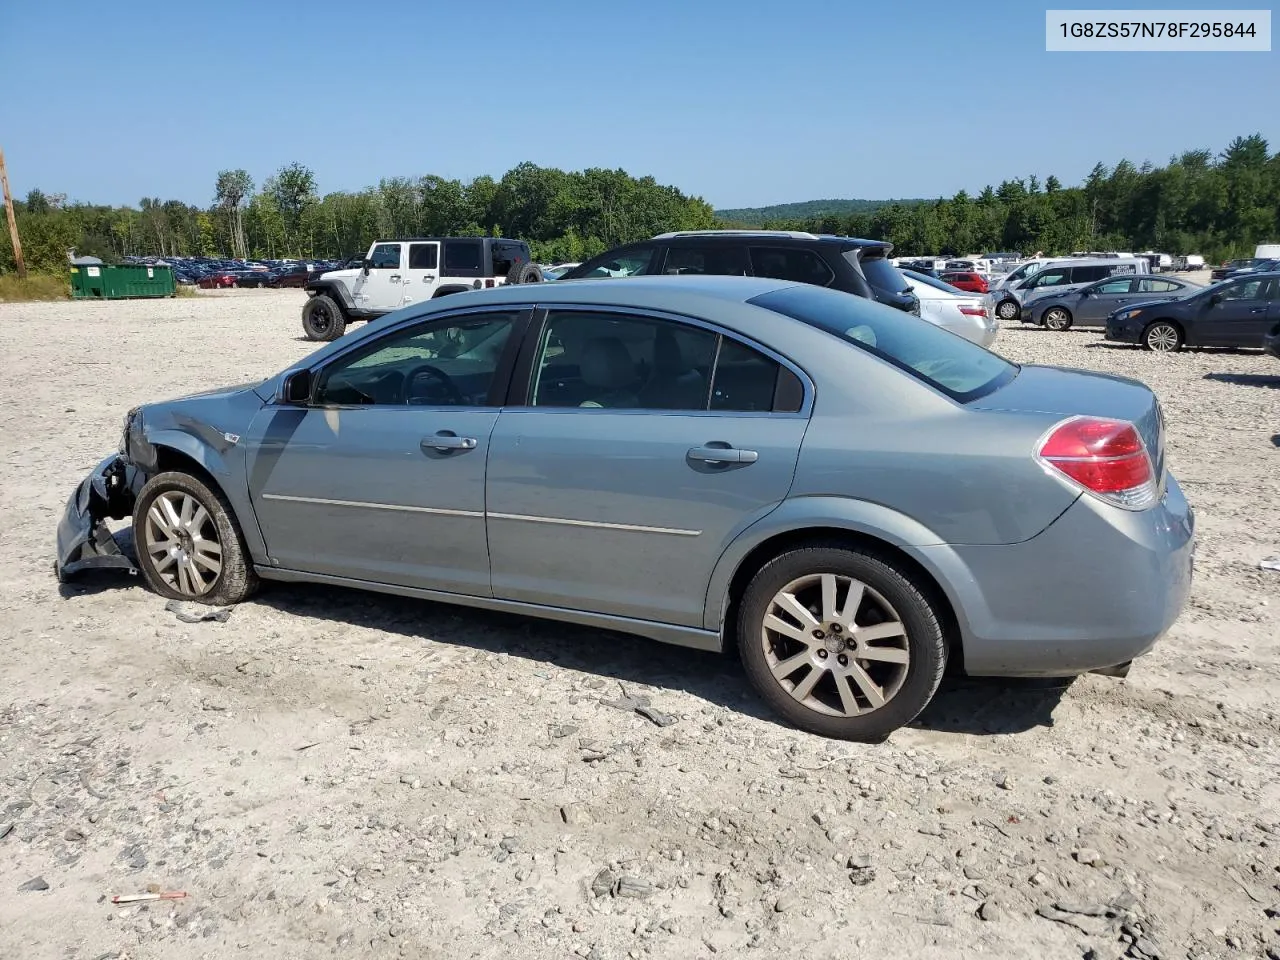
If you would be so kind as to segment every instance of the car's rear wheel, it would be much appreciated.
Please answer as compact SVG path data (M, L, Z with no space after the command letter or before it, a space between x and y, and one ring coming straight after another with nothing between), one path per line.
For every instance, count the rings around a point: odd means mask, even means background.
M1047 329L1055 331L1066 331L1072 326L1073 320L1070 313L1065 308L1059 307L1052 307L1043 316L1043 324Z
M836 546L816 546L790 550L767 563L750 582L740 603L737 633L740 654L748 676L761 696L791 723L810 732L841 739L876 742L913 720L934 696L946 665L946 647L940 620L926 589L916 583L912 574L891 561L869 552Z
M1142 342L1146 349L1158 352L1175 352L1181 349L1183 341L1182 332L1175 324L1165 321L1158 321L1148 326L1144 332Z
M234 515L222 495L194 476L179 472L164 472L149 480L138 495L133 518L133 531L139 566L150 588L166 598L220 605L239 603L253 593L258 583Z
M1005 299L998 304L995 311L1000 320L1010 322L1017 318L1019 313L1019 306L1016 300L1012 299Z
M338 303L332 298L323 294L318 294L308 299L302 309L302 322L307 338L314 341L333 341L345 334L346 320Z
M542 282L544 278L541 268L537 264L531 263L516 263L510 268L506 279L509 284L521 284Z

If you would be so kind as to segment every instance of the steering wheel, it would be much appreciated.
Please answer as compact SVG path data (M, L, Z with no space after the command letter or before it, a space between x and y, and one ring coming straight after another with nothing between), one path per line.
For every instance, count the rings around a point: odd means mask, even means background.
M402 402L406 405L424 405L424 401L414 399L412 392L415 380L424 373L442 384L448 395L449 402L453 405L466 405L466 401L454 381L442 370L432 364L422 364L408 371L404 380Z

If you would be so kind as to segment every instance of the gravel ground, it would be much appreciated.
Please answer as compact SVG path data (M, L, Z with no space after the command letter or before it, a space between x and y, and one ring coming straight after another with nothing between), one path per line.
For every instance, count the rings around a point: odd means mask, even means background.
M1170 462L1198 511L1200 542L1194 597L1180 622L1123 682L1090 675L1063 690L977 682L949 683L920 721L878 747L830 742L780 726L749 692L737 666L719 657L578 628L319 587L270 585L223 623L182 624L136 582L108 577L59 589L50 572L54 528L70 490L115 444L128 406L271 373L310 351L300 338L299 291L240 291L163 302L0 304L0 350L10 372L0 387L0 503L6 519L0 563L0 634L5 644L0 720L0 958L471 957L704 958L714 956L1280 957L1280 720L1277 715L1280 577L1258 563L1280 552L1280 366L1257 352L1192 352L1166 357L1103 344L1096 332L1002 331L996 349L1019 361L1072 365L1140 377L1162 396L1171 428ZM604 701L643 696L675 721L664 727ZM184 901L113 907L111 896L184 889Z

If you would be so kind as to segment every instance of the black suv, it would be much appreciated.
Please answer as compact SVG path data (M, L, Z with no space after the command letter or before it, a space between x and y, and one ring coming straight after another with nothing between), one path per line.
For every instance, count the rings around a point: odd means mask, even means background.
M871 299L919 316L919 300L889 258L893 246L887 242L790 231L717 230L665 233L648 240L615 248L568 271L558 282L578 279L673 274L734 275L763 277L825 286Z

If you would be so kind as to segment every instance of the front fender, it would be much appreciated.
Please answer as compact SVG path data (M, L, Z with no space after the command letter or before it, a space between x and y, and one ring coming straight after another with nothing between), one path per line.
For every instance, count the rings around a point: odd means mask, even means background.
M134 439L130 446L130 459L149 475L158 472L161 448L171 450L191 459L212 477L232 507L250 553L255 562L266 562L266 546L251 503L245 478L245 454L238 435L220 432L209 424L190 418L175 418L173 425L160 429L146 429L144 437Z
M55 574L64 582L84 569L99 568L121 569L136 574L137 569L132 559L120 547L107 525L107 520L128 518L132 512L136 482L133 468L117 454L103 459L78 486L69 499L56 531Z
M823 496L789 498L776 509L740 533L723 552L713 571L705 600L704 629L722 631L729 602L729 590L733 577L746 557L760 545L777 536L817 529L837 529L878 539L897 548L912 558L936 580L955 612L962 634L968 635L968 622L959 588L970 575L958 555L936 534L914 519L882 505L850 498Z

